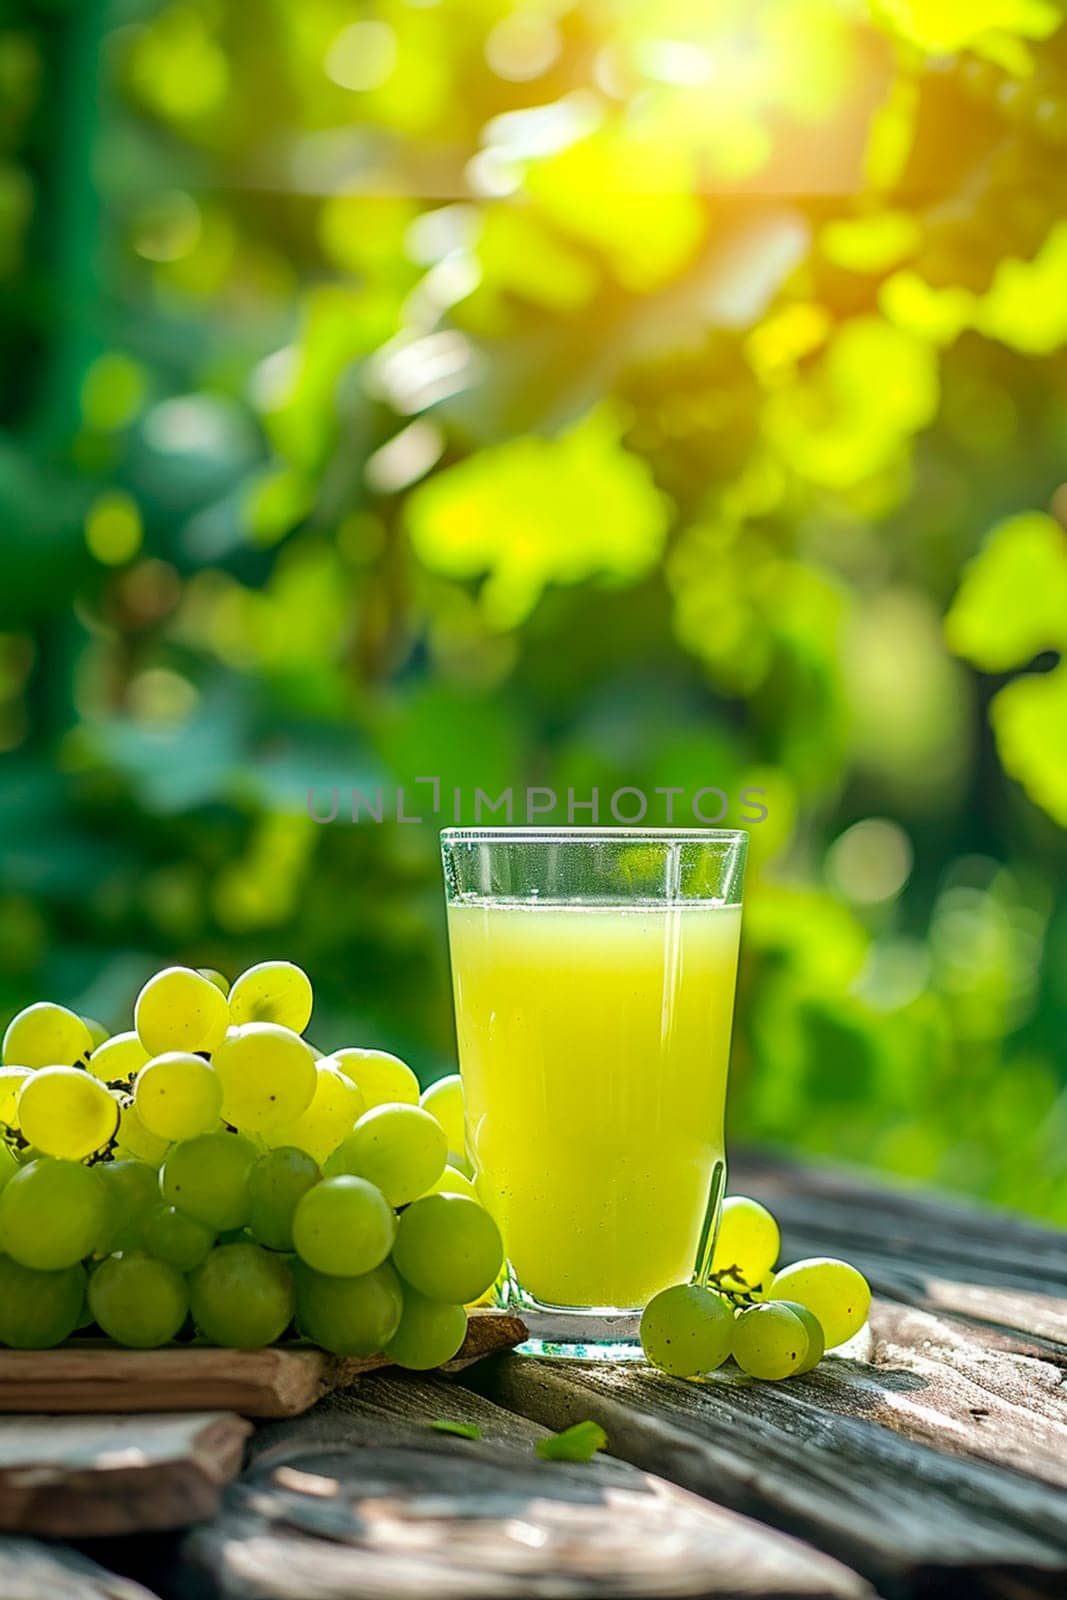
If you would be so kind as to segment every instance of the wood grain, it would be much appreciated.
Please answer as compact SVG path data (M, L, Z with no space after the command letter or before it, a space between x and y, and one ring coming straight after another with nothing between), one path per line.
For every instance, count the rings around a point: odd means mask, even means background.
M182 1596L216 1600L410 1600L438 1597L524 1597L528 1600L620 1600L654 1596L860 1600L872 1591L845 1567L792 1540L618 1461L601 1456L584 1465L541 1461L532 1448L544 1429L442 1379L387 1373L331 1397L298 1422L268 1424L255 1435L252 1467L227 1493L221 1518L188 1534L182 1546ZM478 1442L443 1436L429 1426L434 1417L475 1423L483 1432Z

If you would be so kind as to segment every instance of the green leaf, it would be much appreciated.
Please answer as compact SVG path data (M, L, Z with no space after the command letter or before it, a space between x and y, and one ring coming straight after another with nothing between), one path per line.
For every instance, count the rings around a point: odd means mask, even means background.
M575 1462L586 1462L592 1459L596 1452L605 1448L608 1442L606 1434L600 1425L589 1419L571 1426L559 1433L539 1441L536 1446L536 1453L541 1459Z
M1044 649L1067 643L1067 536L1058 522L1043 513L1029 512L1006 519L994 527L977 556L968 564L944 625L950 649L986 672L999 672L1025 664Z
M473 1440L482 1439L482 1431L476 1424L448 1419L436 1419L429 1424L433 1430L443 1434Z

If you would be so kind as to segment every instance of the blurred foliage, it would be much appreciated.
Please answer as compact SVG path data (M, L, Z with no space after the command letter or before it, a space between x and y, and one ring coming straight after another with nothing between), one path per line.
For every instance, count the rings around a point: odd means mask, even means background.
M1054 0L521 0L258 0L6 0L0 7L0 506L4 557L0 585L0 1000L6 1009L45 993L118 1025L141 978L164 957L235 970L263 954L290 954L316 976L321 1043L388 1042L429 1078L450 1065L452 1044L435 824L508 785L687 787L764 788L770 816L754 830L732 1112L734 1133L854 1158L1067 1221L1067 906L1063 893L1067 812L1067 408L1067 27ZM404 786L409 812L426 811L425 775L441 777L444 815L417 826L312 822L307 795Z

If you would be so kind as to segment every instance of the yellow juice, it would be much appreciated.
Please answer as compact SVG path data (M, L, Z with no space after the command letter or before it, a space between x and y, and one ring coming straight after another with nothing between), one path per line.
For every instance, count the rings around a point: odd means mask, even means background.
M564 904L467 900L448 906L460 1062L466 1097L468 1155L476 1169L479 1193L499 1224L514 1277L535 1301L554 1306L627 1309L643 1306L656 1291L691 1277L724 1179L723 1119L741 916L740 907L697 901L674 904Z

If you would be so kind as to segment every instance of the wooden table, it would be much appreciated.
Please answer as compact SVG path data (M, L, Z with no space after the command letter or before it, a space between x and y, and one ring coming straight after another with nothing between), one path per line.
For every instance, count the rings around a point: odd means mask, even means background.
M868 1360L833 1358L807 1377L776 1386L719 1374L702 1383L683 1383L638 1367L590 1368L497 1356L452 1378L376 1373L294 1421L261 1424L250 1440L246 1470L224 1494L220 1514L181 1533L83 1542L80 1547L14 1538L0 1540L0 1600L370 1600L710 1596L853 1600L863 1597L1067 1597L1067 1236L1015 1218L885 1188L839 1173L751 1158L733 1163L732 1188L765 1198L783 1221L785 1259L824 1253L845 1255L866 1271L875 1289ZM542 1461L532 1447L547 1430L593 1417L607 1430L610 1452L585 1465ZM450 1438L429 1426L434 1419L475 1422L482 1439Z

